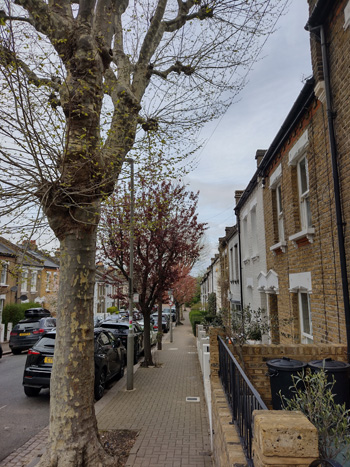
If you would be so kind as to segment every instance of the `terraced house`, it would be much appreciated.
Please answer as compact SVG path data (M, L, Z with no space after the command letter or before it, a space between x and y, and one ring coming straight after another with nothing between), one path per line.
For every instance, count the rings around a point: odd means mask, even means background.
M307 80L279 131L259 162L256 172L241 196L235 209L239 236L239 267L229 254L229 269L239 272L241 306L265 306L271 323L276 323L271 328L268 342L283 345L290 344L341 345L345 353L350 354L349 266L350 260L350 8L350 0L309 0L310 15L306 27L310 34L311 53L313 76Z

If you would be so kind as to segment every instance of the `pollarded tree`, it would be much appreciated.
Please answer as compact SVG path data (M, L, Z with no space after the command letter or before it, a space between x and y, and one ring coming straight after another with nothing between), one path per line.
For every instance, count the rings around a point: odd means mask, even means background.
M2 0L0 14L0 107L1 217L10 216L18 223L23 219L47 219L52 230L60 242L61 253L57 343L51 383L50 444L48 452L41 460L41 466L97 465L109 462L103 455L98 439L93 397L93 299L96 239L102 200L112 193L126 155L134 148L142 147L144 136L152 133L156 145L163 145L168 141L172 147L186 143L205 122L222 114L243 85L247 71L257 56L264 38L272 29L286 0L185 0L151 0L147 2L120 0Z
M169 181L163 181L158 183L141 180L136 191L133 226L134 230L134 250L133 273L134 291L139 294L138 306L144 317L145 351L145 365L153 364L152 359L150 337L150 316L154 307L165 294L169 290L185 276L198 258L201 250L201 241L206 225L198 222L196 210L197 206L198 195L186 190L185 186L173 184ZM103 209L100 233L101 252L104 262L117 268L123 275L125 279L129 280L130 252L130 196L127 184L121 183ZM179 264L184 265L180 269Z

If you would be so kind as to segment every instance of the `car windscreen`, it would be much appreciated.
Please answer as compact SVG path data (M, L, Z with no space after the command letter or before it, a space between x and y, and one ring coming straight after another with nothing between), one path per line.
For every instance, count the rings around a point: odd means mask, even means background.
M54 318L42 318L40 321L41 326L44 327L56 327L56 319Z
M40 327L40 325L39 321L32 321L28 320L28 321L18 323L18 324L14 326L13 331L20 331L32 328L37 329L41 328Z
M107 329L116 330L121 333L127 334L128 332L128 326L124 326L116 323L102 323L101 325L100 323L100 327Z
M55 342L55 335L52 335L48 336L43 336L35 345L35 349L42 352L48 351L52 351L54 350Z

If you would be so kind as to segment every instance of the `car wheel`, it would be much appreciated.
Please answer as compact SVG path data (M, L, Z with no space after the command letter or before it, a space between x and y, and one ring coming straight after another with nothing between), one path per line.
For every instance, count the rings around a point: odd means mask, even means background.
M26 396L31 397L35 397L39 395L41 389L40 388L36 388L32 387L24 386L24 391L26 395Z
M15 348L11 349L13 354L16 355L22 354L21 353L21 349L13 349Z
M96 379L95 384L94 394L97 401L101 399L103 396L105 390L106 382L106 369L102 368L99 373Z

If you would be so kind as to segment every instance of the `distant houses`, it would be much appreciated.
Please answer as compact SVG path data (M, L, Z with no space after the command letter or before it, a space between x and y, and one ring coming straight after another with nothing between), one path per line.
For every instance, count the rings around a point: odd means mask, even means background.
M217 310L233 312L249 306L254 310L260 308L265 310L269 321L275 323L266 337L268 343L283 344L344 344L350 345L349 269L350 257L350 1L309 0L310 16L306 27L310 32L313 77L307 80L281 127L267 150L258 150L256 154L257 168L245 190L235 192L236 225L226 229L225 236L219 239L219 250L202 279L201 296L203 307L208 304L208 291L216 294Z
M59 275L60 268L59 253L55 256L39 251L35 241L24 242L20 244L15 244L0 236L0 325L2 321L2 313L5 306L9 304L32 302L49 310L55 315L57 311L58 301ZM116 279L115 272L107 269L99 263L96 267L96 275L94 299L94 316L106 317L110 307L119 305L119 295L127 293L127 283Z

